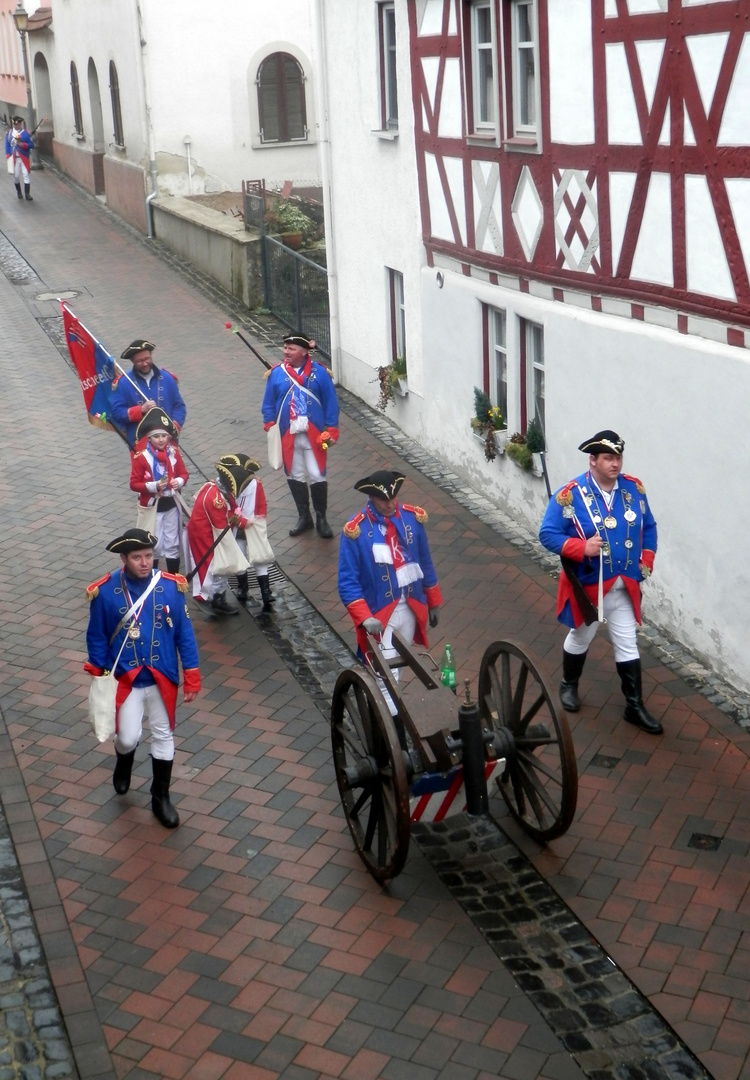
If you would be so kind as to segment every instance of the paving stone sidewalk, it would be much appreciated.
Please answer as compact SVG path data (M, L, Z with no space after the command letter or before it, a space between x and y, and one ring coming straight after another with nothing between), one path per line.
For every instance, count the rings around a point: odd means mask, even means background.
M386 895L375 889L355 861L332 790L327 742L313 705L248 619L238 628L198 626L211 691L183 713L180 734L186 765L176 785L186 825L168 839L151 821L146 799L113 800L105 752L93 748L82 721L82 585L108 567L101 549L127 510L127 463L114 441L85 427L79 391L29 312L42 322L56 315L35 297L39 283L22 279L0 292L16 322L15 338L32 357L22 369L3 364L3 390L25 425L2 427L5 519L2 566L4 622L14 627L0 663L0 685L13 743L44 843L34 848L41 869L50 858L77 953L50 969L54 983L71 978L85 1018L98 1009L118 1075L240 1076L363 1075L478 1075L487 1062L462 1060L476 1046L498 1053L487 1072L507 1076L555 1075L576 1066L557 1050L533 1074L518 1047L539 1037L528 1004L465 918L414 852L405 874ZM747 1075L750 1016L747 978L747 736L653 656L647 659L646 686L654 712L665 717L665 738L652 740L619 722L621 703L608 646L597 641L587 668L585 707L572 723L581 777L578 817L567 835L541 852L505 819L508 833L711 1072L722 1080ZM258 411L263 369L237 339L223 331L223 314L211 300L162 265L94 204L52 176L44 176L32 218L9 205L1 226L49 291L79 290L73 307L114 352L139 333L158 342L157 361L177 370L190 410L183 442L198 463L238 445L259 455L264 444ZM360 506L352 482L379 464L404 465L409 481L403 497L423 503L447 601L435 646L451 639L465 674L475 677L482 650L493 637L516 636L555 672L561 640L553 619L554 584L546 571L356 422L346 416L332 467L331 520L342 522ZM337 631L352 637L335 589L335 546L308 535L292 542L286 535L293 511L282 477L263 474L272 510L271 531L279 562ZM392 1005L392 988L402 977L421 988L388 1027L376 1005ZM49 452L55 484L34 466L37 429L56 434ZM399 975L367 981L382 954L407 960ZM327 1009L338 993L355 1003L334 1018ZM477 1028L468 1025L476 1001L487 1004Z

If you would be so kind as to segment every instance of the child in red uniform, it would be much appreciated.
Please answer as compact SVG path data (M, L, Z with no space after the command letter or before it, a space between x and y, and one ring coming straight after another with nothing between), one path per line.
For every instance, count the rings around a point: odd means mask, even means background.
M138 425L136 432L136 444L145 439L143 449L133 455L131 467L130 488L139 493L137 526L153 533L157 537L154 565L158 566L158 559L164 556L169 573L177 573L180 565L181 515L173 495L180 492L188 478L188 473L176 443L171 440L177 437L177 430L173 422L161 408L155 407L147 412Z

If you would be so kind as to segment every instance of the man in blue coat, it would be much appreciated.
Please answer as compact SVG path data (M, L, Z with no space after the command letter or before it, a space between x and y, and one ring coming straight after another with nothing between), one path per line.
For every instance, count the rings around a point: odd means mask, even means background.
M24 199L21 189L21 182L24 186L25 198L28 201L33 201L30 191L30 153L35 145L32 137L25 127L24 117L19 116L13 117L12 128L6 133L5 144L6 158L12 158L14 181L18 199Z
M579 710L578 685L590 643L597 632L599 621L606 622L626 703L624 719L651 734L661 734L663 726L647 712L642 697L641 661L636 638L636 625L641 623L641 582L652 573L657 546L657 527L641 480L622 473L623 441L617 433L609 429L598 432L578 447L589 456L589 469L556 492L549 503L538 535L543 545L560 556L563 568L558 584L557 620L571 628L563 645L563 675L559 696L566 711Z
M130 529L107 545L107 550L122 556L119 572L105 575L87 588L87 598L91 603L87 640L88 661L83 668L95 677L113 669L117 680L114 788L119 795L128 792L135 751L142 735L143 716L148 715L151 736L152 782L152 811L166 829L178 826L179 816L168 798L175 750L173 735L179 677L178 654L183 668L183 698L187 703L195 699L201 687L197 647L184 596L188 587L184 576L153 570L153 556L156 537L144 530Z
M159 368L153 363L152 355L155 345L144 338L133 340L122 354L120 359L132 361L131 373L119 373L113 382L113 392L111 398L111 420L126 435L129 446L134 448L136 427L148 411L156 406L160 407L172 421L179 433L184 424L187 409L179 390L177 378L165 368Z
M438 624L442 595L431 556L425 528L427 514L421 507L397 502L397 496L405 477L399 472L380 470L357 482L353 487L369 497L365 508L344 526L339 548L338 588L340 597L349 612L356 629L359 657L364 660L368 646L366 634L381 635L381 648L385 657L396 656L391 643L393 630L398 630L407 641L427 646L427 621L432 628Z
M262 406L262 414L266 431L279 424L284 469L298 512L298 522L288 531L291 537L314 528L309 502L310 494L316 515L315 527L321 537L328 539L334 536L327 521L327 487L326 472L328 447L338 440L339 408L335 388L330 374L325 366L312 360L308 352L315 343L303 334L289 334L284 339L284 360L268 374Z

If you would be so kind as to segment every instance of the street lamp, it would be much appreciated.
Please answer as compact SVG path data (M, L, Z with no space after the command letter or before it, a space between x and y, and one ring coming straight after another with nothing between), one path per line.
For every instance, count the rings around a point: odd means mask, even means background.
M36 126L28 59L27 44L28 14L23 5L23 0L18 0L17 6L13 13L13 19L21 40L26 88L28 123L30 132L34 132ZM31 168L41 170L42 166L38 157L38 153L35 148L31 153Z

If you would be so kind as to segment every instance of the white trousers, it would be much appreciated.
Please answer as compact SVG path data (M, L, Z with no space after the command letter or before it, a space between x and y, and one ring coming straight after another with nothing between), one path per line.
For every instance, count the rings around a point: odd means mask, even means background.
M22 183L26 184L30 183L30 174L24 163L20 157L15 157L14 164L14 182L18 184Z
M290 479L315 484L325 480L325 471L321 472L307 433L299 432L295 436L292 464L290 472Z
M168 511L157 513L155 526L157 541L154 551L155 558L164 558L171 559L180 557L181 539L181 519L179 510L176 506Z
M392 642L393 632L397 630L409 644L413 643L417 623L415 613L409 606L406 599L402 596L392 614L381 636L380 650L386 660L393 659L399 655ZM377 682L392 715L396 715L397 709L386 687L384 680L378 676ZM396 682L400 682L400 669L396 668L391 672Z
M609 636L613 649L616 663L631 661L640 657L635 633L637 625L633 605L622 578L618 578L616 583L604 598L603 609ZM597 632L600 624L595 622L588 626L583 624L577 628L570 630L564 642L564 650L569 653L580 655L587 651Z
M174 738L170 726L169 717L158 687L153 685L132 688L130 694L120 708L118 718L118 730L114 742L116 751L121 754L128 754L137 748L142 736L143 717L148 716L151 735L151 755L154 759L171 761L175 754Z

